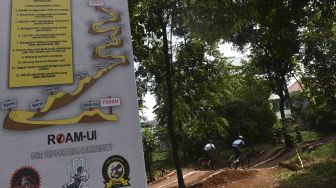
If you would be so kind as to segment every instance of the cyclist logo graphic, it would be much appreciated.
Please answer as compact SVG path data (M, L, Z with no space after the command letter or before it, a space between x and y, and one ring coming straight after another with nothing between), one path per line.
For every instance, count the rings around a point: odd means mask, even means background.
M61 187L63 188L88 188L88 186L86 183L89 179L89 174L87 173L88 169L88 163L86 159L82 158L74 158L76 159L72 159L67 163L66 164L68 173L70 176L70 181L66 183Z
M121 187L130 186L129 181L129 170L130 172L128 161L127 163L126 159L118 155L115 155L110 157L104 162L103 167L103 172L102 170L105 186L105 188L114 188Z

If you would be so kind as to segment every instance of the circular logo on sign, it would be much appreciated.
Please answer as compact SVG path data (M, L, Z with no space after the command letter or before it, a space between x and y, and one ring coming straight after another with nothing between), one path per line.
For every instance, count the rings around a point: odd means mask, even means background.
M104 180L105 186L105 188L115 188L120 187L129 186L129 170L130 172L128 161L127 163L126 159L118 155L115 155L110 157L104 162L102 172Z
M39 172L38 174L37 170L29 166L25 166L16 170L12 176L10 183L10 188L40 188L40 181L41 183Z

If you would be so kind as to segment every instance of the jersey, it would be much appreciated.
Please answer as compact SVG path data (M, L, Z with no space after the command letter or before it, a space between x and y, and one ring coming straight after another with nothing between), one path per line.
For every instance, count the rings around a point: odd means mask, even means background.
M238 147L239 149L240 145L245 145L244 141L240 139L235 140L232 144L232 147Z
M209 143L205 145L204 150L206 151L215 150L215 148L214 144L210 143Z

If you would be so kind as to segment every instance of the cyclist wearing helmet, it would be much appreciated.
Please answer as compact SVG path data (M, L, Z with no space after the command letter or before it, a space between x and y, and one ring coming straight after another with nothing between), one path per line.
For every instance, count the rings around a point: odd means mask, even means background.
M213 160L213 156L215 152L216 149L213 143L212 142L214 141L210 140L209 141L204 147L203 150L205 154L205 156L209 159L208 164L209 166L212 160Z
M235 153L236 163L239 161L241 155L241 151L240 146L245 145L244 140L243 142L243 138L242 136L238 136L238 137L234 142L233 140L232 147Z
M89 178L89 174L86 172L85 172L83 167L81 166L79 166L76 171L71 175L70 180L68 183L64 184L62 188L88 188L88 186L84 183L87 182Z

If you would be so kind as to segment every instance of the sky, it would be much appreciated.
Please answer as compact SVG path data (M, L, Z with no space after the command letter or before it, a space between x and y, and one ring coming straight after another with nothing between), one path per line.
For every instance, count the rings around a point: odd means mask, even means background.
M154 96L149 93L147 93L144 98L144 105L148 108L143 110L144 114L148 121L154 120L155 116L153 112L153 108L155 105L156 104ZM222 54L226 57L241 57L245 55L247 54L243 54L237 51L237 49L233 48L232 44L230 43L225 43L221 45L220 45L219 49Z

